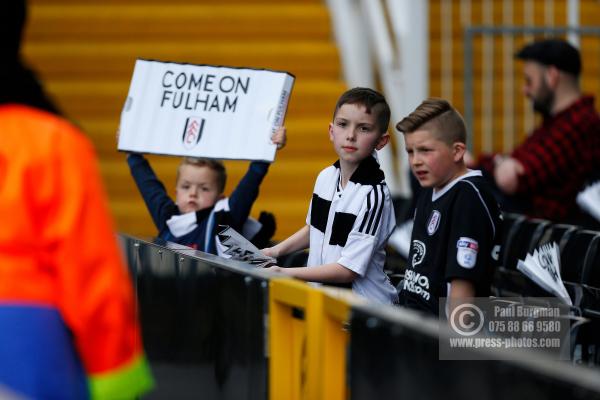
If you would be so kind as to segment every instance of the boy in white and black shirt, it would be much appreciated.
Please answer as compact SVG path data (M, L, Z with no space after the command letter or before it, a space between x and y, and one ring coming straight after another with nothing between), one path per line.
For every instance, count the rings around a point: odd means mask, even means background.
M329 126L329 135L340 160L323 170L317 178L307 219L307 224L294 234L274 247L263 249L264 254L277 257L306 248L310 249L307 267L291 268L271 267L276 270L307 281L329 283L351 283L354 292L378 303L392 304L397 302L397 293L383 270L385 259L385 245L395 226L395 218L390 194L385 182L385 178L376 159L375 151L384 147L389 141L388 127L390 116L390 111L384 97L373 89L355 88L344 93L337 102L332 122Z
M476 297L489 296L493 270L498 259L501 222L501 212L479 171L473 171L466 168L463 158L466 150L466 129L462 117L447 101L440 99L427 99L416 110L397 124L397 129L403 133L412 171L424 189L417 200L408 264L404 279L400 286L400 305L438 315L440 299L447 297L450 301L449 307Z

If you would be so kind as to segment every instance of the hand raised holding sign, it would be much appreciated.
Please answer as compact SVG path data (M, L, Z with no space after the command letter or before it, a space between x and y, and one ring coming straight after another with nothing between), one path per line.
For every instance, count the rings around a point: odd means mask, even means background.
M285 147L287 139L286 136L286 128L282 126L282 127L277 128L277 129L271 138L272 143L277 145L277 149L279 150Z

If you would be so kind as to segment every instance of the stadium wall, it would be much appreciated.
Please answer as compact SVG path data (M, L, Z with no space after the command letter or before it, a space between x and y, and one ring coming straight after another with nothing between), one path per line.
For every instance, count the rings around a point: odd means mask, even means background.
M149 242L125 235L119 235L135 284L145 347L157 384L156 390L145 398L272 399L362 399L405 397L410 398L517 399L600 399L600 383L597 378L597 371L568 363L542 362L526 352L516 359L497 361L439 361L438 346L440 335L436 321L404 309L368 304L344 292L334 292L234 262L161 241Z

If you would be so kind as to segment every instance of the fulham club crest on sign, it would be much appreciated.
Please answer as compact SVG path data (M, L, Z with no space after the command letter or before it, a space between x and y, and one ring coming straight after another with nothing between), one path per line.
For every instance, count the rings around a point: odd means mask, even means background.
M441 217L441 213L437 210L433 210L428 223L427 228L427 232L430 236L434 234L437 230L439 226Z
M182 143L186 149L190 149L196 146L202 137L202 133L204 128L205 120L201 118L197 117L187 117L182 137Z

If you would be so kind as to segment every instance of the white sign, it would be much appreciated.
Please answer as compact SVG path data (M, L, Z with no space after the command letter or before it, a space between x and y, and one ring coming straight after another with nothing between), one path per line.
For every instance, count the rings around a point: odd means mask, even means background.
M269 139L277 127L283 124L289 98L295 77L287 73L266 70L193 65L144 60L137 60L127 98L121 116L118 149L124 151L210 158L273 161L276 149Z

